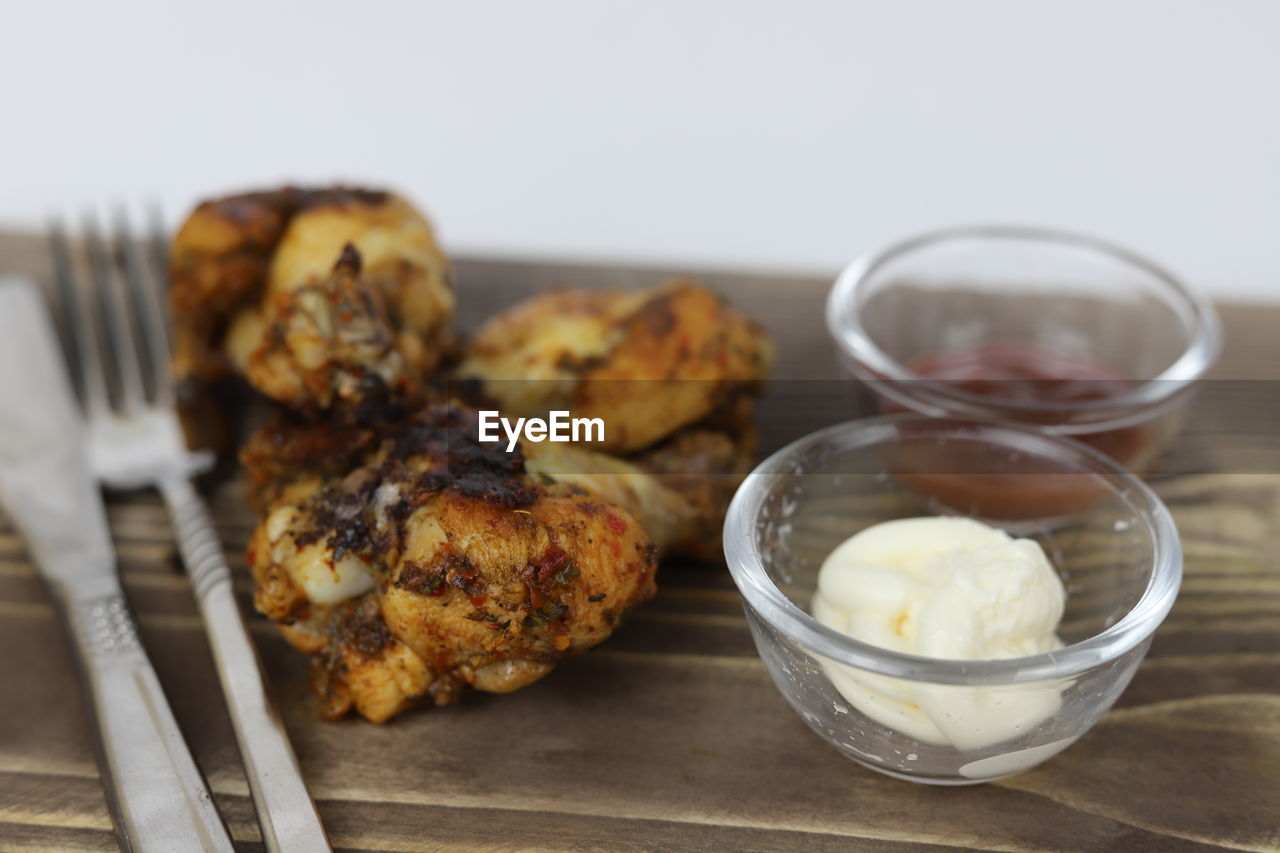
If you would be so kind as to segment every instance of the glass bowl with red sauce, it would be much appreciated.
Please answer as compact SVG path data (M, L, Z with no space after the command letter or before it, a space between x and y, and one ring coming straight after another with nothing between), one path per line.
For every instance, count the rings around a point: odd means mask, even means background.
M882 412L912 411L936 417L989 420L1033 426L1047 433L1071 437L1097 448L1133 472L1147 474L1176 432L1191 395L1221 350L1220 324L1212 305L1162 266L1131 251L1097 238L1063 231L1021 226L967 226L937 231L912 238L857 259L840 274L829 295L825 318L844 365L868 387Z

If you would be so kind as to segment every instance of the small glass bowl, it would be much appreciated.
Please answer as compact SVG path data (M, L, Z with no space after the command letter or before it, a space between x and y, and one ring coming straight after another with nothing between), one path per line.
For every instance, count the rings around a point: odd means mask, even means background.
M1220 323L1212 306L1165 269L1139 255L1096 238L1056 230L1011 226L974 226L935 231L857 259L841 273L830 292L826 310L827 325L846 367L874 390L881 411L913 411L938 417L987 419L1034 425L1047 432L1072 436L1101 449L1133 471L1146 472L1176 432L1193 387L1217 359L1221 345ZM1060 400L995 393L999 389L943 378L922 365L991 351L1020 367L1037 353L1093 381L1094 398Z
M725 554L761 656L778 689L811 728L847 756L875 770L904 779L937 784L973 784L1004 777L1036 765L1073 743L1110 707L1129 682L1178 592L1183 559L1176 528L1165 506L1142 481L1090 446L1020 426L938 420L907 414L852 421L811 434L775 453L746 478L729 508L724 531ZM977 661L925 658L874 647L826 627L809 614L821 563L838 544L868 526L894 518L964 514L1039 542L1067 587L1066 609L1058 633L1066 645L1057 651L1024 658ZM1012 484L1090 493L1077 511L1063 515L1051 500L1051 512L1040 518L1024 511L1006 512L993 502L978 516L958 485L975 477L985 478L978 491L992 489L1002 478ZM943 740L913 724L923 713L949 733Z

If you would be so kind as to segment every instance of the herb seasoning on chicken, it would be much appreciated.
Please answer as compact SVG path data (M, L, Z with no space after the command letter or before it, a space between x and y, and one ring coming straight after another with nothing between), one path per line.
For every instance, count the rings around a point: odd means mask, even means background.
M545 676L562 658L592 647L609 636L627 609L653 596L658 551L637 518L624 507L568 484L536 480L527 473L522 455L479 443L474 412L454 406L432 405L395 428L360 465L344 476L302 477L282 488L252 537L250 552L259 609L284 625L289 642L313 655L316 683L331 717L354 707L368 719L382 722L424 696L439 704L456 701L464 684L492 692L509 692Z

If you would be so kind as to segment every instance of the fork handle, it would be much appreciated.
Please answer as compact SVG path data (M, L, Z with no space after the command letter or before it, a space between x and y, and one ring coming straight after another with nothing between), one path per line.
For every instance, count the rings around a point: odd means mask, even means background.
M224 556L222 545L204 504L188 479L168 479L159 484L176 530L179 548L188 572L213 653L267 850L306 853L331 849L281 719L268 693L259 661L243 617L234 597L231 575Z
M87 687L96 725L96 739L106 796L123 850L130 851L233 851L233 845L173 715L154 670L139 641L134 621L115 577L75 585L55 585L55 593L67 621Z

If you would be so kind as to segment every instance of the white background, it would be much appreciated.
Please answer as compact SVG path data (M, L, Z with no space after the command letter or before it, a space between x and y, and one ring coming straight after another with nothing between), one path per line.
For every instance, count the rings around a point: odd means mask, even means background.
M0 224L37 226L51 210L151 193L174 219L202 195L283 180L366 180L402 189L431 213L450 248L466 253L651 261L829 272L868 247L921 228L972 220L1019 220L1091 230L1147 251L1217 296L1280 299L1280 3L1275 0L819 0L804 2L557 0L530 2L263 3L246 0L64 3L9 3L0 62Z

